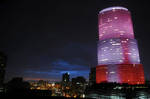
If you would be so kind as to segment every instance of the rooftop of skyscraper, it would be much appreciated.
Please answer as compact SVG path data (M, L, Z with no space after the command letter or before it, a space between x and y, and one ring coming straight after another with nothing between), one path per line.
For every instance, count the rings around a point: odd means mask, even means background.
M115 10L116 9L127 10L128 12L128 9L124 7L118 6L112 6L114 7L109 7L104 9L99 12L100 13L104 13L106 11Z

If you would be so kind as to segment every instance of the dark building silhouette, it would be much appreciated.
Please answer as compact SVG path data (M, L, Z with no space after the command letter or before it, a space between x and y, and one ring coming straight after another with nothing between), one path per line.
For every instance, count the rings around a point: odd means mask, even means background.
M7 58L5 54L1 52L0 53L0 88L3 87L4 79L5 75L5 71Z
M53 97L51 97L52 91L50 90L39 90L35 89L31 90L30 87L31 87L29 82L24 81L22 77L18 77L14 78L7 83L6 86L6 93L2 96L16 96L14 97L18 96L16 97L20 96L18 97L22 96L20 97L27 96L43 96L41 97L46 96L47 96L51 98ZM40 80L40 84L46 83L44 81Z
M17 78L14 78L6 84L6 88L7 92L6 90L7 95L27 95L30 93L28 93L30 89L30 84L27 82L23 81L23 78L19 77L15 77Z
M62 77L62 82L64 83L68 83L70 81L70 77L69 73L64 73Z
M82 84L86 83L86 79L84 77L80 76L79 76L75 78L72 78L72 83L75 84Z
M62 82L61 87L62 85L62 90L63 94L62 92L63 96L67 97L67 95L71 95L70 91L71 93L70 88L71 85L70 80L70 76L68 72L66 74L65 72L62 76Z
M93 67L90 69L89 78L89 84L90 86L96 83L96 69L97 68Z
M79 76L75 78L72 78L72 94L74 94L78 97L83 97L81 96L85 94L84 93L86 86L86 79L84 77L80 76Z

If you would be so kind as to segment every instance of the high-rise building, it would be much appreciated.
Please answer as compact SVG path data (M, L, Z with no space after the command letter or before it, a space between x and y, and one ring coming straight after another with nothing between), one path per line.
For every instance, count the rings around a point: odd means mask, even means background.
M70 76L68 72L66 74L65 72L62 76L62 85L64 88L64 89L68 86L70 85Z
M79 76L75 78L72 78L72 84L71 89L72 87L72 93L77 97L78 97L82 98L84 94L86 86L86 79L84 77L80 76Z
M130 13L128 9L123 7L110 7L104 9L99 12L98 19L99 38L98 45L98 66L96 66L96 83L107 82L125 83L132 84L143 84L145 83L144 76L144 72L142 64L140 64L140 61L138 48L136 39L134 37L133 27Z
M66 97L70 96L70 86L71 84L70 79L70 75L67 71L67 73L64 73L62 76L62 85L61 83L62 89L62 95Z
M70 77L69 73L64 73L62 77L62 82L67 83L70 81Z
M0 53L0 87L4 86L3 85L5 74L6 63L7 59L5 54L1 52Z

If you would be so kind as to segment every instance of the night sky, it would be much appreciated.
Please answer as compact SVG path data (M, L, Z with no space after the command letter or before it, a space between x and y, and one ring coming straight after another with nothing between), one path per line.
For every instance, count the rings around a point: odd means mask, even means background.
M63 73L68 72L70 73L71 77L84 76L87 80L89 75L90 67L97 65L97 52L98 30L98 15L99 11L107 7L114 6L121 6L126 7L130 10L132 17L134 29L135 37L138 41L139 50L140 54L141 62L144 66L144 68L146 79L150 79L150 47L149 40L150 26L149 3L142 0L137 1L127 0L16 0L1 0L0 3L0 51L4 52L7 56L8 60L7 59L6 78L6 82L15 77L22 77L26 80L38 80L40 79L54 81L60 81Z

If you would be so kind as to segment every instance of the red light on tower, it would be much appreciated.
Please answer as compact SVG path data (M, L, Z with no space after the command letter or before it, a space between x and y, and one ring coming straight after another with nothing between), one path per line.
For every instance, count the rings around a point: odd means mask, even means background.
M98 52L98 66L96 66L96 81L97 83L106 82L128 83L129 84L143 84L145 83L144 76L144 72L142 64L140 64L140 61L138 48L136 39L134 39L134 35L131 17L130 13L127 8L121 7L108 7L110 8L103 9L99 14L99 19L98 23L99 31Z

